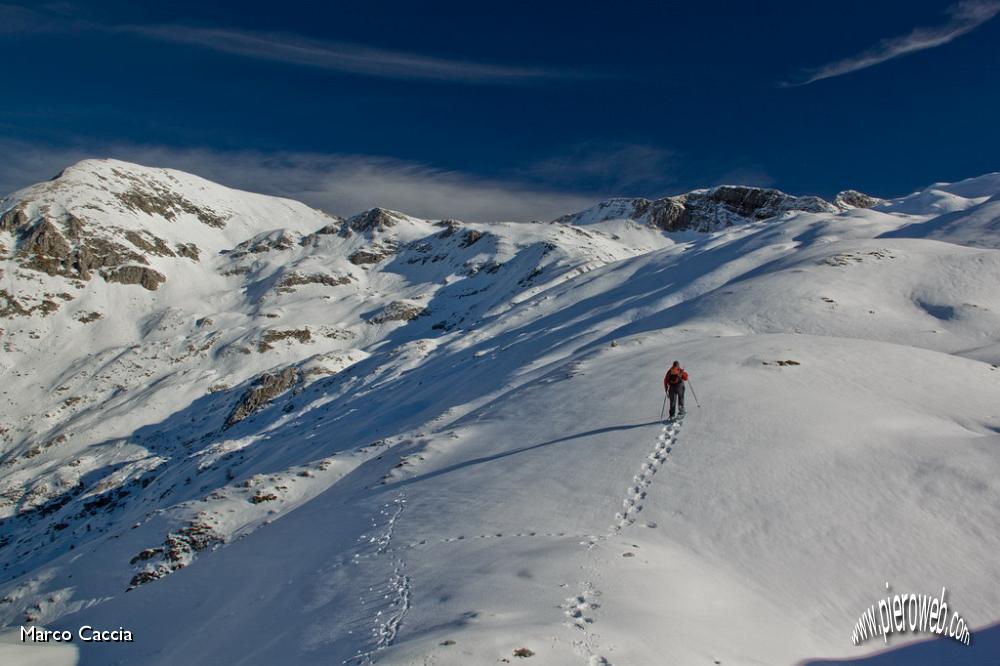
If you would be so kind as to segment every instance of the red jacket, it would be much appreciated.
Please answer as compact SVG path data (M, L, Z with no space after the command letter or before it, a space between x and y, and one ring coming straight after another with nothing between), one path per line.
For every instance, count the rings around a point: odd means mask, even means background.
M671 367L668 371L664 378L664 388L668 393L671 384L677 385L684 381L688 381L688 373L682 368L676 368Z

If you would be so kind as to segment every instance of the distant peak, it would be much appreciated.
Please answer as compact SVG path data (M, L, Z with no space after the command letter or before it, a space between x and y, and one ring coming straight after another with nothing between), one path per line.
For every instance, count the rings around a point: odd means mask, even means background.
M843 209L860 208L869 208L882 203L886 203L884 199L878 198L853 189L848 189L837 194L834 201L835 205Z
M721 185L710 188L695 190L683 194L652 200L641 198L617 198L606 200L587 210L559 218L558 223L583 224L616 219L627 219L648 224L665 231L708 231L733 225L767 219L789 210L812 212L836 212L839 208L819 197L789 195L777 189L737 185Z
M137 172L145 174L152 172L165 172L165 169L144 166L137 164L110 158L85 158L65 168L51 180L57 180L69 178L76 176L92 174L105 174L111 171L116 170L123 172Z
M379 207L375 207L354 215L347 220L347 225L351 230L359 232L374 231L383 231L406 219L405 215L399 212Z

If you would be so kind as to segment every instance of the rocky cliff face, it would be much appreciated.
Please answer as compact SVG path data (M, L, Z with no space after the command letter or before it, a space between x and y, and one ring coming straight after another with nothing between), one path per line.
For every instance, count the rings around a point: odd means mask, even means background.
M116 274L125 267L135 268L135 264L148 264L143 250L174 255L164 240L153 236L151 243L133 232L131 239L126 232L103 234L90 229L78 218L69 212L54 214L48 211L31 210L30 203L23 203L10 209L0 219L0 228L11 233L14 239L15 255L24 269L85 281L90 280L94 271L104 269ZM105 278L110 273L101 271Z
M639 198L623 198L608 200L588 210L559 218L557 222L569 224L585 224L617 219L629 219L669 232L694 230L704 232L744 223L768 219L789 211L801 211L817 213L835 213L849 208L868 207L882 201L855 191L842 192L833 204L817 196L793 196L775 189L727 185L654 200Z
M834 201L835 205L842 209L859 208L867 209L887 202L882 199L854 190L844 190L837 195Z

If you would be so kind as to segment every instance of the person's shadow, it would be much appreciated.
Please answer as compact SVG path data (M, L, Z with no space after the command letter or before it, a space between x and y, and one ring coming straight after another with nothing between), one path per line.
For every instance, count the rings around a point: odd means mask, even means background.
M610 432L623 431L661 424L660 420L643 423L612 426L591 430L505 451L491 455L468 460L421 475L393 483L390 489L394 491L403 486L424 481L469 467L484 464L507 457L549 446L573 440L602 434Z

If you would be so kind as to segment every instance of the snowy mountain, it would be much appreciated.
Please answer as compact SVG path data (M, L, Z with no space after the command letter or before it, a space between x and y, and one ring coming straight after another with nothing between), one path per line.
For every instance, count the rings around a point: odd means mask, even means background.
M753 187L727 185L654 200L639 198L622 198L605 201L587 210L559 218L558 222L569 224L590 224L616 219L628 219L671 232L690 230L705 232L740 224L772 218L786 212L799 211L822 213L834 213L855 208L870 208L883 201L852 189L839 193L833 204L815 196L792 196L778 190Z
M972 624L974 643L948 651L948 663L996 663L999 620L1000 478L1000 175L992 174L886 201L848 190L831 202L759 188L724 186L656 200L616 199L548 223L477 223L421 219L378 207L346 219L288 200L235 191L182 172L90 159L3 200L0 209L0 310L4 410L0 416L0 625L76 630L81 624L132 631L134 642L31 646L51 663L297 663L484 664L525 660L546 664L792 664L819 658L858 658L885 647L879 639L854 647L849 636L859 615L891 589L931 594L947 586L950 605ZM676 357L692 373L686 418L668 427L660 422L663 370ZM941 663L922 643L885 657ZM35 654L0 640L0 655L26 663ZM920 634L890 638L890 646L924 638Z

